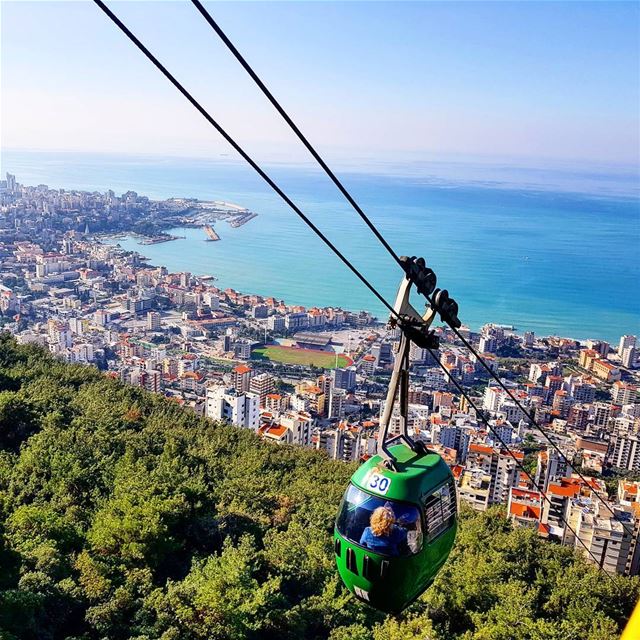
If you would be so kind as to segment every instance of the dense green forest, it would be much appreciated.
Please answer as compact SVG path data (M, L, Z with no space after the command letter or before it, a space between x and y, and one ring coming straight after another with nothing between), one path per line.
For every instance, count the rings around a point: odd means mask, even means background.
M357 603L341 586L334 569L331 538L335 510L353 468L310 450L262 443L250 432L205 421L166 399L123 384L88 367L65 365L34 346L18 346L9 336L0 336L0 638L54 639L321 639L342 640L475 639L603 640L616 638L640 591L638 579L606 578L568 549L539 540L531 530L513 529L498 509L484 514L463 513L457 545L434 585L401 617L385 617Z

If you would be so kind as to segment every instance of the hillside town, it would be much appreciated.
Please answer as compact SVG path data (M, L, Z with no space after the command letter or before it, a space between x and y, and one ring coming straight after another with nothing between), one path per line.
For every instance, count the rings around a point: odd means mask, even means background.
M139 232L157 239L168 222L194 221L193 201L153 202L130 191L121 196L20 185L9 173L0 185L0 324L22 344L38 344L66 362L92 365L126 382L166 396L201 415L249 429L274 445L291 444L323 450L333 459L356 463L375 454L378 427L400 334L365 311L295 306L274 298L218 288L212 276L170 272L163 266L150 265L136 252L126 251L97 233ZM480 511L501 503L517 525L536 528L540 536L579 549L609 573L640 574L640 378L638 337L624 334L617 343L539 335L489 323L476 332L464 326L461 331L512 393L505 392L449 329L436 329L441 343L435 355L444 364L446 375L428 350L413 346L410 354L409 433L442 456L451 467L457 483L459 500ZM451 383L450 376L467 389L484 414L480 417ZM554 447L541 434L529 415L551 435ZM400 415L394 414L392 428L399 429ZM520 471L519 462L530 472L533 480ZM481 418L486 417L494 432L487 429Z

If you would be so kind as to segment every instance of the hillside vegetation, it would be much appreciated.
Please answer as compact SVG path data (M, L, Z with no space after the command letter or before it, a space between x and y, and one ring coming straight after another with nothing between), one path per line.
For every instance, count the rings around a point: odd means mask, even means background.
M62 364L34 346L18 346L6 335L0 337L0 639L164 639L319 639L344 640L473 639L606 640L616 638L639 592L638 579L605 578L570 550L541 541L529 530L513 530L499 511L463 515L457 546L432 588L402 616L387 618L355 602L339 584L332 556L331 533L335 510L353 468L309 450L260 443L252 433L200 419L171 401L119 383L91 368Z

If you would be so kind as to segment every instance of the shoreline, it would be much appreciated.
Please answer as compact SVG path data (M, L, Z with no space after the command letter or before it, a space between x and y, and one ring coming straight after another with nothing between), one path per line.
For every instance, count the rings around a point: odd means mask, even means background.
M530 331L534 332L536 339L563 340L573 341L583 346L589 340L602 340L613 345L614 342L593 336L586 338L576 338L568 335L554 334L543 334L524 327L519 327L512 324L492 321L487 321L482 326L490 324L503 329L508 334L522 335ZM373 316L377 325L386 326L388 320L380 318L372 309L353 309L347 308L343 305L324 305L314 304L310 305L287 301L287 297L282 297L284 304L289 307L320 308L339 308L352 313L366 312ZM218 276L211 274L196 276L203 280L210 280L215 282L226 289L230 289L244 296L250 296L254 295L263 298L281 298L270 293L259 293L252 291L239 291L230 285L226 286L221 283ZM132 249L126 249L117 244L123 251L137 253L141 262L150 267L156 268L163 267L169 269L169 271L179 273L162 264L156 264L149 258ZM474 334L480 334L481 327L473 327L463 322L462 329ZM133 238L133 234L126 235L122 238L118 233L118 239ZM174 239L189 239L184 237ZM449 328L443 324L444 329Z
M583 341L598 335L613 343L637 325L638 307L636 294L638 263L631 263L629 253L623 261L613 258L622 242L629 243L628 226L635 214L625 207L615 216L606 216L615 227L601 248L603 264L593 272L588 285L584 281L585 258L599 240L598 224L580 225L588 214L596 224L605 213L596 206L583 212L581 207L565 205L564 199L502 201L502 196L479 202L454 189L434 195L427 186L404 184L403 191L393 193L387 186L367 183L370 197L376 197L377 216L385 232L393 230L394 244L417 256L426 254L447 287L461 304L467 326L480 327L495 317L501 323L532 329L539 335L574 336ZM176 201L198 202L187 193L198 193L213 208L218 201L235 207L226 224L248 209L263 212L248 234L223 233L224 241L214 252L191 244L168 245L157 250L145 242L152 261L178 271L216 272L221 281L241 289L295 300L308 307L316 305L368 309L383 318L385 309L338 267L322 259L325 253L297 228L297 222L257 190L251 191L234 175L208 176L206 184L199 181L178 184L177 180L189 167L155 167L162 175L145 175L142 183L127 168L126 183L115 178L115 190L137 184L154 199L162 197L149 184L159 178ZM377 252L352 219L342 214L313 184L314 196L306 205L314 215L318 206L327 230L341 229L349 254L387 299L392 300L397 286L396 273ZM116 232L103 235L108 241L123 242L132 251L134 233ZM163 228L147 229L152 233L168 232L184 225L175 215ZM605 309L598 294L607 285L614 300ZM477 213L489 211L485 224L477 226ZM192 238L193 232L181 229L173 234ZM530 234L534 219L539 241ZM501 235L507 220L511 229L506 236ZM563 229L556 229L557 220L566 220ZM253 255L261 268L250 266ZM230 198L219 198L219 194L229 192ZM150 239L139 235L137 241Z

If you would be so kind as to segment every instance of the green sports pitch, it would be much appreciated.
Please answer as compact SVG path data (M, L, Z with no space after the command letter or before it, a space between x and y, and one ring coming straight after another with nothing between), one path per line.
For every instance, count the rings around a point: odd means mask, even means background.
M267 360L284 364L290 364L308 366L312 365L319 368L330 369L336 368L336 354L334 353L294 347L286 347L278 345L270 345L257 348L252 351L252 358ZM338 354L337 359L337 368L349 367L353 362L349 357L342 354Z

